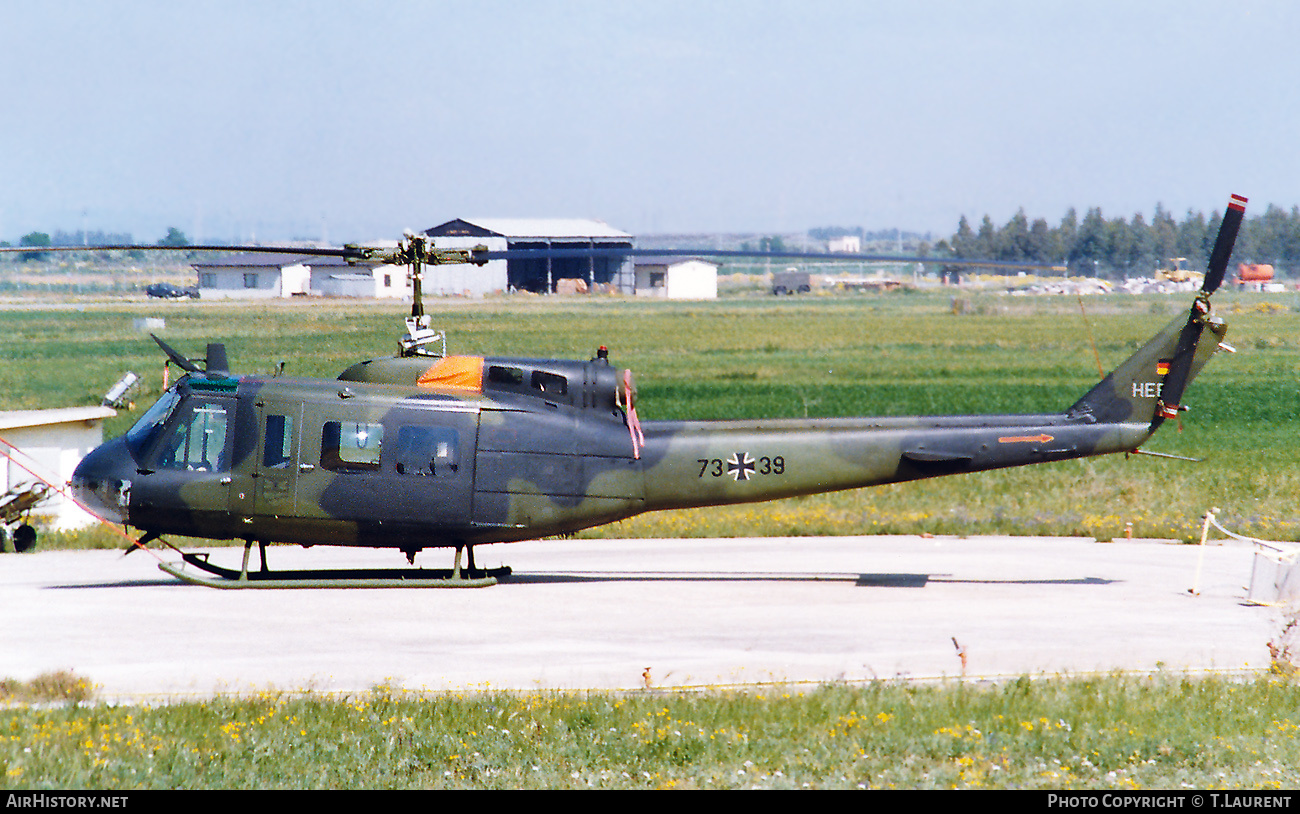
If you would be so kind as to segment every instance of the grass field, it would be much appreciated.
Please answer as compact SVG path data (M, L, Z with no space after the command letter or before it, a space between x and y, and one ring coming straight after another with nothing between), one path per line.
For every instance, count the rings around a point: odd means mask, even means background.
M1075 298L1019 298L974 294L966 313L953 315L948 294L934 293L788 298L751 295L704 303L647 303L618 298L527 298L437 301L430 307L438 325L448 330L451 352L586 358L606 344L616 364L632 368L638 379L642 419L886 415L1050 411L1069 406L1098 378L1089 334L1107 371L1189 304L1190 294L1090 298L1086 324ZM1204 510L1218 505L1224 526L1267 539L1300 540L1300 460L1293 450L1300 397L1300 302L1295 294L1261 296L1222 291L1215 306L1231 325L1228 339L1240 352L1218 356L1188 390L1182 428L1166 426L1147 449L1207 459L1204 464L1121 456L954 477L748 506L650 514L583 534L598 536L702 536L896 533L1085 535L1107 540L1132 530L1133 536L1194 539ZM236 370L270 372L282 359L293 374L331 377L357 359L392 353L405 307L398 304L314 300L271 304L136 302L0 310L0 407L10 409L92 404L129 368L143 375L146 384L136 396L140 408L108 422L107 435L120 434L160 392L163 355L133 324L134 317L163 317L167 342L198 356L209 340L226 341ZM47 536L42 545L120 545L120 536L98 533Z
M114 789L151 788L782 788L1294 789L1300 782L1300 684L1265 676L1252 681L1114 676L1099 678L1016 680L997 685L877 683L862 687L772 688L698 694L477 693L428 696L382 688L345 698L271 693L251 698L221 698L156 707L88 705L0 710L0 788Z

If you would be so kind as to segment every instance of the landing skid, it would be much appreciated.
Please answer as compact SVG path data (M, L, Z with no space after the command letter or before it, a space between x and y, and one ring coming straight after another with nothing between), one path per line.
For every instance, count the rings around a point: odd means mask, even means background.
M182 553L183 560L195 568L213 574L215 578L203 575L179 565L163 562L158 565L161 570L187 583L222 589L347 588L479 588L497 585L498 578L510 576L512 570L508 566L490 570L473 568L433 569L334 569L289 571L247 570L247 555L243 570L227 569L210 563L207 553Z

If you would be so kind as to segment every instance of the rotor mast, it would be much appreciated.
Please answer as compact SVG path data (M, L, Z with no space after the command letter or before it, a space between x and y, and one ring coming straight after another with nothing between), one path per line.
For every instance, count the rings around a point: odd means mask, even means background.
M349 245L343 247L352 253L348 259L349 264L374 263L407 266L412 285L412 301L411 314L406 320L406 332L399 342L399 355L404 356L426 355L446 356L445 331L436 331L431 328L430 321L423 308L422 293L422 272L425 265L473 264L483 266L488 260L482 256L487 250L487 246L478 246L468 249L437 249L427 236L407 230L396 248L390 249ZM442 344L442 352L438 353L426 347L436 341Z

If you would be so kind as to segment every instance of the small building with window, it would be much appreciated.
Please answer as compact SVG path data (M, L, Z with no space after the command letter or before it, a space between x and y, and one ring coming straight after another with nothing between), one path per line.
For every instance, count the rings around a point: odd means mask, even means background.
M635 263L636 297L657 297L671 299L712 299L718 296L718 264L704 259L683 257L639 257Z
M197 271L200 299L267 299L309 296L374 298L410 298L411 290L405 266L352 266L341 258L272 253L248 253L225 258L217 262L192 264Z
M198 273L198 286L201 299L268 299L307 295L310 286L311 272L303 255L260 253L247 253L224 258L218 262L192 264Z
M831 253L841 253L855 254L861 252L861 238L856 235L846 235L832 238L828 242L828 251Z
M310 284L308 293L314 296L370 298L382 299L391 298L411 298L412 292L406 267L389 265L378 266L350 265L340 258L324 257L313 257L304 261L310 269Z

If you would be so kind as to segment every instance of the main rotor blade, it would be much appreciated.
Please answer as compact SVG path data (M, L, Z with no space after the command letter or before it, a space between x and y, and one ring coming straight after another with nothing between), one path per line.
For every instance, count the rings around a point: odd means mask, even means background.
M69 246L32 246L0 247L0 252L9 253L44 253L67 252L112 251L145 251L261 253L295 255L337 257L347 259L364 257L366 253L355 247L329 248L251 245L217 245L211 244L176 246L161 246L153 244Z
M466 259L453 261L421 258L424 263L472 262L480 264L492 260L557 259L588 259L642 257L737 258L831 262L919 263L923 264L1016 269L1041 269L1064 272L1067 266L1047 262L1007 261L953 257L892 255L886 254L734 250L660 249L574 247L556 248L489 250L464 249ZM160 251L256 253L311 257L335 257L358 264L404 263L404 259L393 256L399 250L349 245L341 248L325 248L285 246L215 245L164 246L143 244L139 245L52 246L0 247L0 252L34 254L39 253L109 251ZM438 251L435 244L428 249L430 253Z
M1044 262L984 260L952 257L849 253L803 252L784 251L770 252L747 250L649 249L619 248L574 248L505 249L473 252L476 260L567 259L643 257L734 258L836 262L867 262L914 263L1020 269L1046 269L1056 271L1066 271L1067 267L1057 264Z

